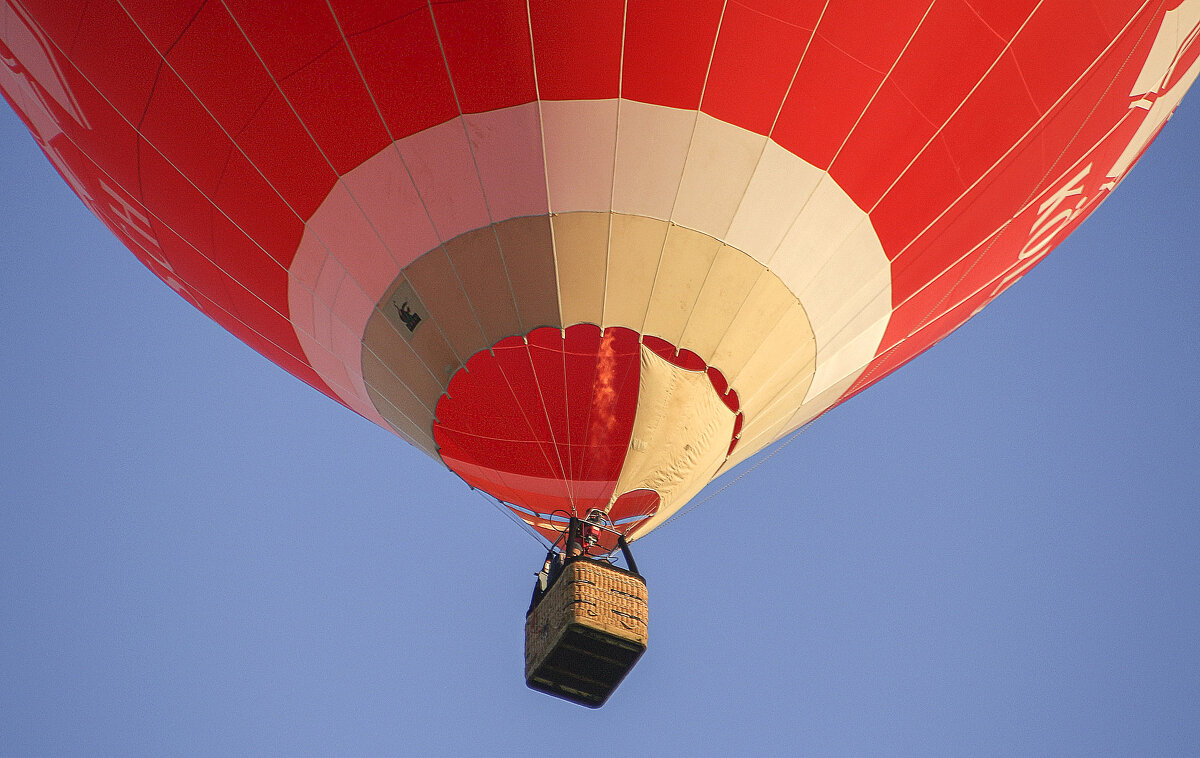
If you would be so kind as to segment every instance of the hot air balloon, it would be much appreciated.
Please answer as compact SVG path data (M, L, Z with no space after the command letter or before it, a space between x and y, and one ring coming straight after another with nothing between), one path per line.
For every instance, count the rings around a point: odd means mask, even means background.
M0 7L0 89L68 184L140 260L182 297L286 371L414 445L552 541L591 514L600 553L650 533L719 475L878 381L946 336L1031 269L1110 194L1162 127L1200 70L1200 1L962 0L825 1L714 0L370 2L104 1L47 3L7 0Z

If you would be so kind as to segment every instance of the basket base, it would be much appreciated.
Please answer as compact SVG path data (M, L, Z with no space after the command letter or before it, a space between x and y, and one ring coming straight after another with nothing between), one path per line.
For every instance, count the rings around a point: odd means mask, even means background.
M558 642L537 668L528 675L526 683L531 688L587 707L598 708L603 705L645 651L646 646L580 623L572 623L567 626Z

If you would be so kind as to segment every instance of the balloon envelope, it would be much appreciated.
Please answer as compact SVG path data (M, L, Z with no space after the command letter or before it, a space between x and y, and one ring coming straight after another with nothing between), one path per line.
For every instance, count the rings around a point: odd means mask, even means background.
M951 332L1035 265L1109 195L1160 129L1200 70L1200 0L1169 2L823 2L639 0L581 3L462 0L452 3L296 2L281 10L250 2L90 2L45 4L6 0L0 7L0 89L78 196L146 265L188 301L287 371L419 448L551 537L568 515L599 508L632 537L647 534L719 474L885 376Z

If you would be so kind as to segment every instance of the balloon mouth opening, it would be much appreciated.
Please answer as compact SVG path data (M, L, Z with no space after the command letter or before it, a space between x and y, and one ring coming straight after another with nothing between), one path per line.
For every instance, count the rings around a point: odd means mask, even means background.
M669 389L683 377L698 387L725 422L710 431L712 454L722 462L737 446L743 418L738 395L722 372L692 352L654 335L644 335L626 327L579 323L566 328L540 327L524 335L509 336L474 354L454 375L436 405L433 433L442 462L471 486L493 496L548 540L556 539L571 517L583 518L589 511L599 508L618 531L632 538L658 514L675 480L688 475L677 462L694 458L695 442L677 435L670 445L681 449L672 462L651 461L651 474L631 483L622 473L636 457L649 455L647 439L661 441L636 430L656 422L669 426L680 413L653 406L647 398L648 360L667 367ZM654 394L668 396L679 391L659 388Z

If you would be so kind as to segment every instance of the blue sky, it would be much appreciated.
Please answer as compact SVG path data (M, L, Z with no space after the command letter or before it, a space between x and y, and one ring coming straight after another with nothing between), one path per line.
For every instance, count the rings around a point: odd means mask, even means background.
M635 546L651 597L650 649L603 710L586 710L525 689L522 677L522 622L541 547L480 496L417 451L308 388L211 323L140 266L72 196L11 113L0 111L0 317L0 483L0 755L521 755L575 750L633 755L1010 756L1194 755L1200 738L1200 417L1193 390L1200 363L1200 258L1195 241L1200 208L1200 105L1193 94L1113 197L1033 273L928 354L817 422L745 479Z

